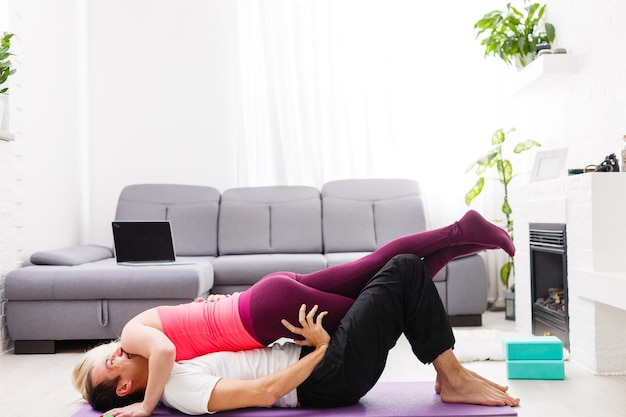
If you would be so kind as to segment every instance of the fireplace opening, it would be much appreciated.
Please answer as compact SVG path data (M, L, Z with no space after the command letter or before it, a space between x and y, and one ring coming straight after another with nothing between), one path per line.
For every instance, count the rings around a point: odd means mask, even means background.
M567 296L567 259L566 228L564 224L541 223L531 223L529 227L531 278L532 326L534 335L555 335L563 342L564 347L569 348L569 324Z

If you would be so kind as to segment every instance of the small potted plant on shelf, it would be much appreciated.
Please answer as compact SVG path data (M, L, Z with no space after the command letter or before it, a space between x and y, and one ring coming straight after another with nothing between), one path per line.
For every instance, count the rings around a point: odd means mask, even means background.
M2 131L5 111L6 98L2 99L8 94L8 87L2 87L2 85L6 83L9 77L13 75L16 71L12 66L11 62L9 59L12 54L9 51L11 45L10 41L14 34L10 34L5 32L0 40L0 131ZM3 136L2 139L6 139Z
M10 41L14 34L9 34L4 32L3 36L0 40L0 86L6 82L10 76L14 74L17 71L11 67L11 62L8 58L12 55L9 51L11 45ZM0 88L0 94L7 94L8 87Z
M491 148L487 153L476 160L466 170L466 174L473 170L479 177L476 183L467 193L465 197L465 202L469 206L476 197L481 194L485 184L485 178L484 174L487 169L495 168L497 170L499 182L502 184L504 193L501 206L501 210L505 217L505 227L513 241L514 224L512 217L512 209L509 203L508 195L508 188L509 184L513 178L513 167L509 159L504 158L502 147L506 140L506 135L515 131L511 129L506 132L502 129L498 129L493 133L491 141ZM514 264L513 259L509 257L508 261L502 266L499 272L500 280L505 288L509 290L510 278L513 274L514 268ZM534 140L527 140L519 143L513 149L514 154L519 154L532 148L542 146Z
M485 56L492 55L501 59L507 64L522 68L534 60L539 45L544 48L549 46L555 40L555 29L553 25L542 20L547 6L525 1L525 6L521 10L508 3L505 11L497 10L489 12L476 22L474 27L478 32L476 38L482 38L481 45L485 45Z

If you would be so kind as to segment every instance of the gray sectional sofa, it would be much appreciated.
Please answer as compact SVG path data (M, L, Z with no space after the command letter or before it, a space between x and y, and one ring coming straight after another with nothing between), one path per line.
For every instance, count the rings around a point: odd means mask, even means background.
M135 267L117 265L111 247L85 245L35 253L31 257L32 264L9 272L5 282L7 325L10 337L15 341L15 353L54 353L55 341L68 340L110 339L118 337L124 324L137 313L153 306L188 302L211 293L229 293L246 289L268 273L284 269L304 273L357 259L398 236L425 230L426 222L422 197L416 181L400 179L355 179L327 182L321 189L305 186L284 186L233 188L220 193L217 189L205 186L162 184L137 184L124 188L119 197L115 218L119 220L167 220L171 222L177 258L190 263L184 265ZM472 255L454 260L433 278L453 325L479 325L487 304L487 280L484 262L480 255Z

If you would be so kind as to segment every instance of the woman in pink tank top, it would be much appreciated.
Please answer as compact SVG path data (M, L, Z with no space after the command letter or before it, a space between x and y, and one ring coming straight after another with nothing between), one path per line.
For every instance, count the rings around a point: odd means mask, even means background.
M452 259L482 250L502 248L512 257L515 250L507 232L487 221L475 211L470 211L457 222L445 227L398 238L358 260L307 274L280 272L269 274L246 291L228 296L211 295L208 300L175 306L164 306L144 311L126 324L118 341L92 349L74 369L74 385L95 408L104 411L116 404L115 415L149 416L159 401L175 360L183 360L218 351L237 351L263 347L282 337L294 337L281 323L282 318L294 324L298 322L298 313L302 305L316 305L319 311L329 312L324 319L324 326L331 335L364 286L392 257L401 254L414 254L422 258L432 277ZM145 391L135 392L131 381L141 381L147 387Z

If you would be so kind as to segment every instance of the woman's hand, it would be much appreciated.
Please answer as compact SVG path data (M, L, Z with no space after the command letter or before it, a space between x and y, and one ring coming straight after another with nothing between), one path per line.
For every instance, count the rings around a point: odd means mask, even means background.
M209 294L206 299L199 297L197 300L197 302L201 303L202 302L214 302L224 298L230 297L230 295L216 294Z
M146 409L143 403L135 403L124 407L118 408L113 409L103 414L105 416L122 417L147 417L152 415L152 412Z
M316 319L315 315L319 307L316 305L307 313L305 304L302 304L299 310L299 322L302 327L297 327L293 325L285 319L282 319L281 322L288 330L297 335L301 336L306 340L293 340L301 346L313 346L317 348L321 346L327 346L331 338L322 325L323 318L329 313L326 311L320 312Z

